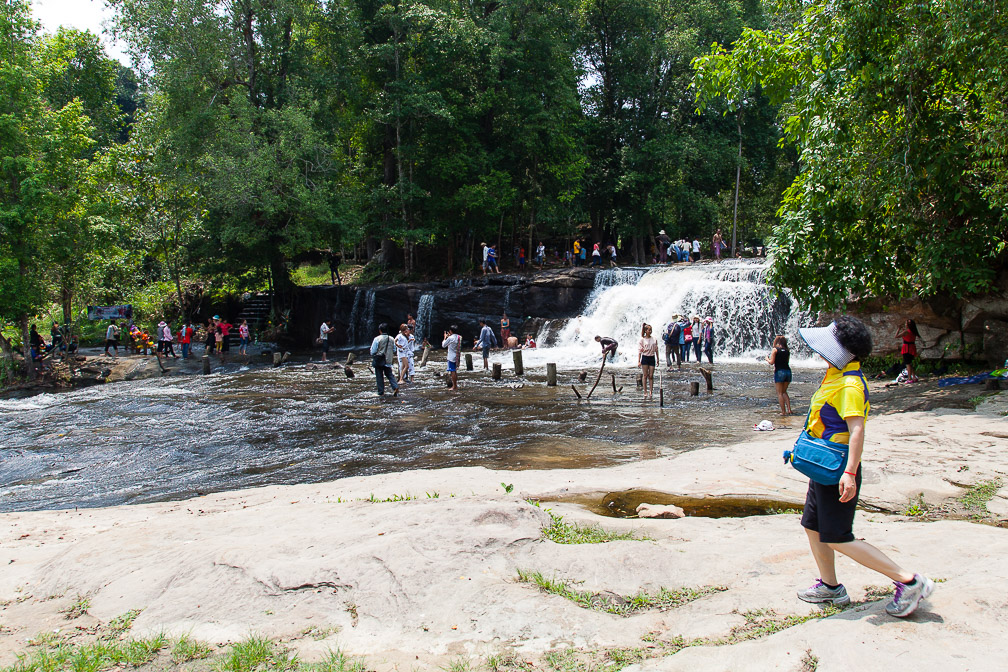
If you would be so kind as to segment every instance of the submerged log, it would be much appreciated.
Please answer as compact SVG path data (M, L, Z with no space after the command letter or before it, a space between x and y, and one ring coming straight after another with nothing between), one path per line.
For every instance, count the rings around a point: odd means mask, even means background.
M420 366L422 368L426 366L430 353L431 349L430 345L425 343L421 359Z
M473 358L471 353L465 353L466 371L473 371L474 367L473 362Z
M607 354L603 353L602 362L598 376L594 384L589 392L587 396L589 398L596 388L601 378L602 373L604 369L606 361L606 355Z
M493 364L492 377L493 380L497 381L501 380L502 372L502 365L498 362Z
M574 392L579 400L581 400L582 396L575 386L572 383L571 387Z
M616 378L615 374L611 373L611 380L613 393L616 394L617 392L616 382Z
M696 381L694 381L689 384L690 386L690 396L694 397L699 395L699 391L700 383Z
M555 363L547 363L547 386L557 386L557 371Z

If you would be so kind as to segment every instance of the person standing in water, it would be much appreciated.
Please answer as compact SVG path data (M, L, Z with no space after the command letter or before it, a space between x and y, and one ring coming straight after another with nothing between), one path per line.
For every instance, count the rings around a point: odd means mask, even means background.
M448 330L444 332L444 339L442 343L442 347L447 348L447 364L450 383L448 389L453 390L458 390L458 383L457 372L461 357L462 343L461 335L457 333L458 329L457 325L452 325Z
M714 340L713 323L713 319L709 316L704 319L704 326L702 330L703 346L704 353L707 357L710 364L713 364L713 346Z
M398 382L400 385L408 379L409 365L408 353L409 349L409 327L405 322L400 325L399 332L395 338L396 356L399 371Z
M376 375L377 389L378 396L383 397L385 392L384 378L387 378L393 390L393 396L397 396L399 389L391 365L392 359L395 355L395 345L393 340L387 333L387 326L384 322L378 326L378 335L374 338L370 350L374 370Z
M500 323L500 328L501 342L503 346L506 346L511 333L510 326L510 321L505 311L502 315Z
M658 348L657 340L652 335L652 327L645 322L642 327L641 336L638 349L638 366L641 368L644 394L644 399L653 399L653 382L655 367L657 362Z
M484 366L484 370L488 370L488 360L491 347L497 347L496 337L484 318L479 321L481 328L479 337L474 345L477 348L481 349Z
M766 361L774 367L774 382L781 416L787 416L792 414L790 400L787 390L792 378L792 374L789 364L790 354L786 337L779 335L775 338L771 353L767 356Z
M324 320L319 329L319 341L321 346L322 352L321 360L323 363L327 362L327 354L330 348L330 335L334 330L330 320Z
M692 320L691 331L693 338L693 348L695 361L699 364L701 360L702 330L701 320L699 316L693 316Z
M894 598L886 606L886 613L896 617L907 617L933 592L934 582L918 573L907 571L877 548L855 537L852 528L862 483L861 463L864 450L865 426L870 406L868 385L861 370L861 363L872 351L872 340L868 328L856 318L841 316L827 327L799 329L799 336L829 364L823 381L812 397L805 429L811 436L849 445L845 470L838 485L823 485L810 480L801 522L806 532L819 577L813 585L797 593L798 598L809 603L845 605L851 602L844 586L837 580L834 553L839 552L865 567L887 576L895 583Z
M907 375L906 383L912 383L918 382L914 367L914 362L917 355L916 341L920 336L916 323L913 319L907 319L902 328L894 337L902 339L901 353L903 363L906 369Z

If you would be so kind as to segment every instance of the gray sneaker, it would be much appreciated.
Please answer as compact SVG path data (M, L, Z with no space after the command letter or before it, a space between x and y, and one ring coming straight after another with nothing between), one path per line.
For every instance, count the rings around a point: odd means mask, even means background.
M895 582L895 593L892 601L886 605L887 614L897 617L906 617L916 610L921 600L925 599L930 596L934 588L934 581L916 573L912 582L908 584Z
M851 600L845 588L841 583L836 589L832 589L827 586L819 579L815 584L808 588L797 592L798 598L806 602L818 604L831 604L841 606L849 604Z

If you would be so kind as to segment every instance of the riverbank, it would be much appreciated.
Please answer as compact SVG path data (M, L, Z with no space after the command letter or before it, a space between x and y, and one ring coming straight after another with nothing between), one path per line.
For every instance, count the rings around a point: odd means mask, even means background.
M1004 482L1008 473L1006 394L982 402L977 411L940 409L882 415L869 423L863 504L856 531L908 566L941 580L931 600L911 619L897 621L884 615L885 580L842 559L839 566L856 607L828 617L794 598L794 591L816 578L796 514L669 520L602 518L573 503L633 489L694 496L764 498L801 506L805 485L796 473L782 466L779 454L794 441L794 429L754 435L752 441L600 469L504 471L476 468L413 471L314 484L241 490L182 501L100 509L5 514L0 517L0 664L11 665L17 653L39 650L28 643L92 641L126 613L128 636L184 635L225 653L229 644L259 633L311 661L338 647L375 670L470 669L493 662L497 669L610 669L615 662L636 662L644 669L804 669L862 668L899 657L901 665L926 669L981 669L1008 653L1001 632L1008 605L992 588L1007 580L1008 512ZM589 608L520 580L518 571L566 583L562 593L588 592L586 604L611 605L637 592L680 591L660 609L644 609L627 617ZM556 515L566 524L596 525L637 538L600 544L567 545L543 538L543 527L556 527ZM151 665L172 667L167 648Z

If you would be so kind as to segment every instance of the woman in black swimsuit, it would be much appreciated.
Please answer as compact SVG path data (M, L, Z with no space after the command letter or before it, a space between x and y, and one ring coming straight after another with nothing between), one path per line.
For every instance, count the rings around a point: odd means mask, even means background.
M774 380L781 416L792 415L792 410L787 389L792 379L792 375L789 365L790 353L788 349L787 339L783 335L779 335L775 338L773 350L765 360L774 367Z

